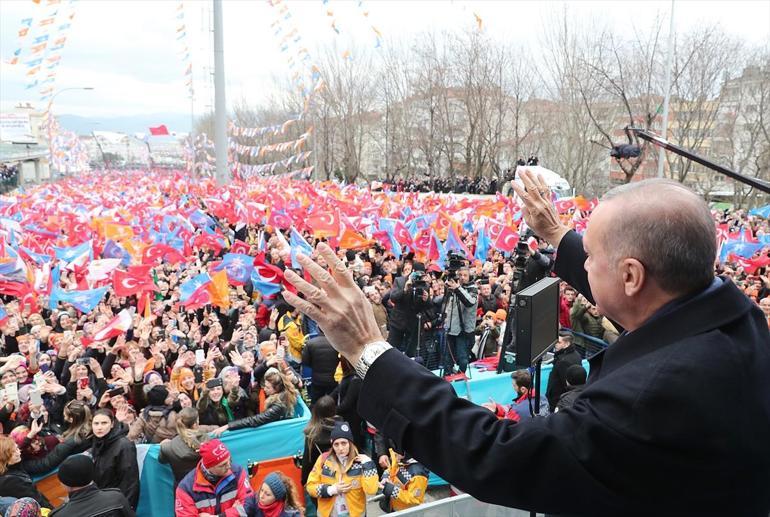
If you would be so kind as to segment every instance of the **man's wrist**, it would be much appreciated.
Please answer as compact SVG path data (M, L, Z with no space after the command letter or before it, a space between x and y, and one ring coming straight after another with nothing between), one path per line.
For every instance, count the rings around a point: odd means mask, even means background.
M570 230L570 228L566 226L560 226L543 238L544 240L550 244L554 249L558 249L559 244L563 238Z

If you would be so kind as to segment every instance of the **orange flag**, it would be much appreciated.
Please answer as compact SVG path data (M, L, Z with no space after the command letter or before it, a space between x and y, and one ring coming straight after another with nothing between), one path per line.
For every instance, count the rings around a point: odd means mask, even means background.
M211 302L212 304L228 310L230 304L229 295L229 288L226 270L222 268L222 270L212 275L211 276L211 282L208 287L209 292L211 296Z
M373 241L365 238L350 228L345 228L339 241L339 247L345 249L352 250L366 248L370 246Z
M134 236L134 232L130 226L121 224L113 223L105 223L103 227L104 229L104 234L105 238L110 239L115 241L119 241L132 238Z

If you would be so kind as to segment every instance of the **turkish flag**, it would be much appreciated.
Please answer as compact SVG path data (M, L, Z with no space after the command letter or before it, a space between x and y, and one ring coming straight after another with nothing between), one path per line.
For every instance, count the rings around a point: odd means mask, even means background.
M165 125L162 124L156 127L150 127L149 130L152 136L158 136L169 135L169 131Z
M340 224L336 214L330 211L324 211L320 212L317 212L307 217L306 222L307 226L312 229L313 236L317 238L321 238L336 237L340 232Z
M184 302L179 303L184 306L189 310L196 310L212 303L212 298L207 285L199 288L191 295L189 299Z
M513 252L515 250L520 238L518 233L514 232L510 227L504 226L494 243L494 247L502 251L509 253Z
M153 291L157 288L149 275L149 267L140 266L134 270L130 267L128 271L115 270L113 277L113 288L117 296L125 297L145 291Z
M249 254L250 250L250 246L246 243L240 240L235 239L229 251L233 253Z

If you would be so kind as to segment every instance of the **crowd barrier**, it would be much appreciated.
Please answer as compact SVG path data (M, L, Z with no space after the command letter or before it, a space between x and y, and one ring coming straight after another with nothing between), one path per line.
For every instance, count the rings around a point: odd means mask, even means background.
M269 424L256 429L246 429L225 433L221 438L231 452L233 462L245 467L256 462L260 462L253 471L252 486L259 487L264 476L272 470L282 470L292 477L296 474L290 466L292 456L303 453L304 441L303 431L310 417L310 412L304 401L299 401L295 418ZM139 444L137 450L141 487L139 505L137 511L137 516L173 515L174 500L173 477L170 467L158 462L159 445ZM510 374L483 370L471 365L468 371L468 379L450 383L458 395L478 404L493 400L499 403L509 403L514 396ZM66 495L55 472L38 480L38 488L57 506ZM545 392L553 365L544 365L542 369L540 388L541 394ZM429 486L446 485L446 481L432 473L429 480ZM588 361L583 361L584 366L588 371Z

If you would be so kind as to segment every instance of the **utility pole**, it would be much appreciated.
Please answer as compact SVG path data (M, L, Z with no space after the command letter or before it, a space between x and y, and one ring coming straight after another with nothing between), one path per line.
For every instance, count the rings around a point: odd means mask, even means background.
M665 84L665 93L663 109L663 118L662 122L661 137L667 140L668 136L667 133L668 125L669 107L671 84L671 73L673 52L674 36L674 0L671 1L670 20L666 65ZM659 151L657 176L662 179L664 170L665 151L663 147L660 147Z
M227 161L228 142L227 137L227 119L225 89L224 52L223 47L223 25L222 0L213 0L214 28L215 92L215 126L216 180L219 185L226 185L230 179Z

